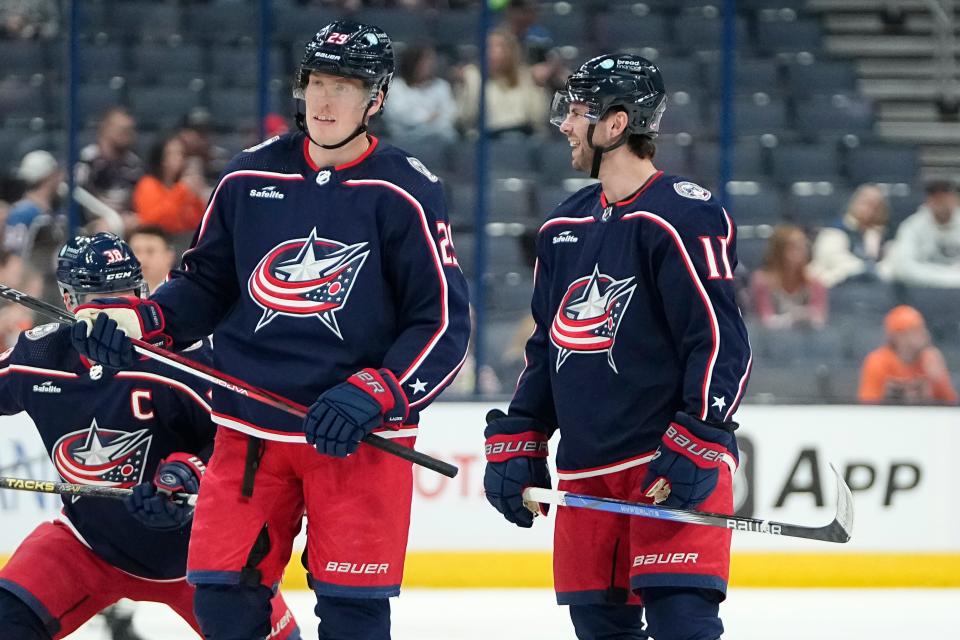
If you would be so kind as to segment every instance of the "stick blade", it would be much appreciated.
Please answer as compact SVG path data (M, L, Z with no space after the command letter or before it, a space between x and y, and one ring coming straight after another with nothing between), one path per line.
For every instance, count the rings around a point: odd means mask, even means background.
M831 541L842 543L848 542L852 538L854 519L854 505L852 493L849 487L835 466L831 462L830 467L836 477L838 493L837 512L834 520L831 524L833 537Z

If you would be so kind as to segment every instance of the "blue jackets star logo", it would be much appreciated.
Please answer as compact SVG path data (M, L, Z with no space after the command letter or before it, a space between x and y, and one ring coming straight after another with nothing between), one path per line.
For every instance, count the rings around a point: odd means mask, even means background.
M64 480L74 483L108 487L130 488L141 482L152 438L148 429L142 429L131 432L101 428L94 419L89 427L66 434L58 440L52 449L51 456L58 472Z
M346 303L360 270L370 252L365 242L348 245L318 236L314 228L308 237L283 242L267 252L251 275L248 284L248 290L254 302L264 310L254 332L258 331L280 315L298 318L316 317L341 340L342 335L335 315Z
M551 325L550 334L551 341L558 350L556 365L557 372L572 353L587 354L606 353L609 366L618 374L613 355L613 350L616 334L636 287L633 276L619 280L600 272L596 264L592 274L575 280L567 289Z

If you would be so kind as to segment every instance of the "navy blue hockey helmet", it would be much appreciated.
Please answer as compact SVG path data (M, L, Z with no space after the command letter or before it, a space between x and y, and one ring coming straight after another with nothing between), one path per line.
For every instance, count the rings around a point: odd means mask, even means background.
M392 44L388 35L379 27L348 20L338 20L323 27L307 44L297 73L293 97L301 99L311 71L318 71L339 76L363 80L371 90L371 97L376 98L376 92L382 90L385 96L394 71L394 56Z
M613 108L622 108L628 115L627 131L632 134L644 134L654 138L658 135L661 118L666 107L666 96L662 76L655 64L643 57L630 54L609 54L596 57L586 62L568 78L564 90L556 92L551 111L551 123L560 126L566 117L571 103L580 103L587 107L586 117L594 124L602 118Z
M142 297L147 293L140 263L126 242L111 233L101 232L91 236L78 236L67 242L60 250L57 260L56 276L61 292L68 295L72 304L81 304L85 294L104 294L135 291Z

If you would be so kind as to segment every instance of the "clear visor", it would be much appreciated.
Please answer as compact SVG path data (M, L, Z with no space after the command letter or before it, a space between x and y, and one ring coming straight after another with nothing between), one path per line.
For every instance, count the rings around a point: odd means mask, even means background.
M577 100L567 92L556 92L553 99L550 115L550 123L558 127L564 124L569 118L572 122L579 118L585 118L589 124L595 124L600 120L599 107L596 105L588 102Z

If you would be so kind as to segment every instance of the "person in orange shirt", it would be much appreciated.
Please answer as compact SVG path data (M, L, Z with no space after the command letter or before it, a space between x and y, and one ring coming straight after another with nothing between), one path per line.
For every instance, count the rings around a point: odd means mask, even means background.
M902 305L890 310L884 321L887 338L887 344L873 351L865 358L861 373L859 400L863 403L923 404L957 404L958 396L952 385L949 372L942 354L931 342L923 316L913 307Z
M186 156L184 142L178 136L166 136L152 148L149 156L147 172L136 185L133 195L133 207L140 225L157 225L174 236L193 233L202 217L209 191L203 177L201 167Z

